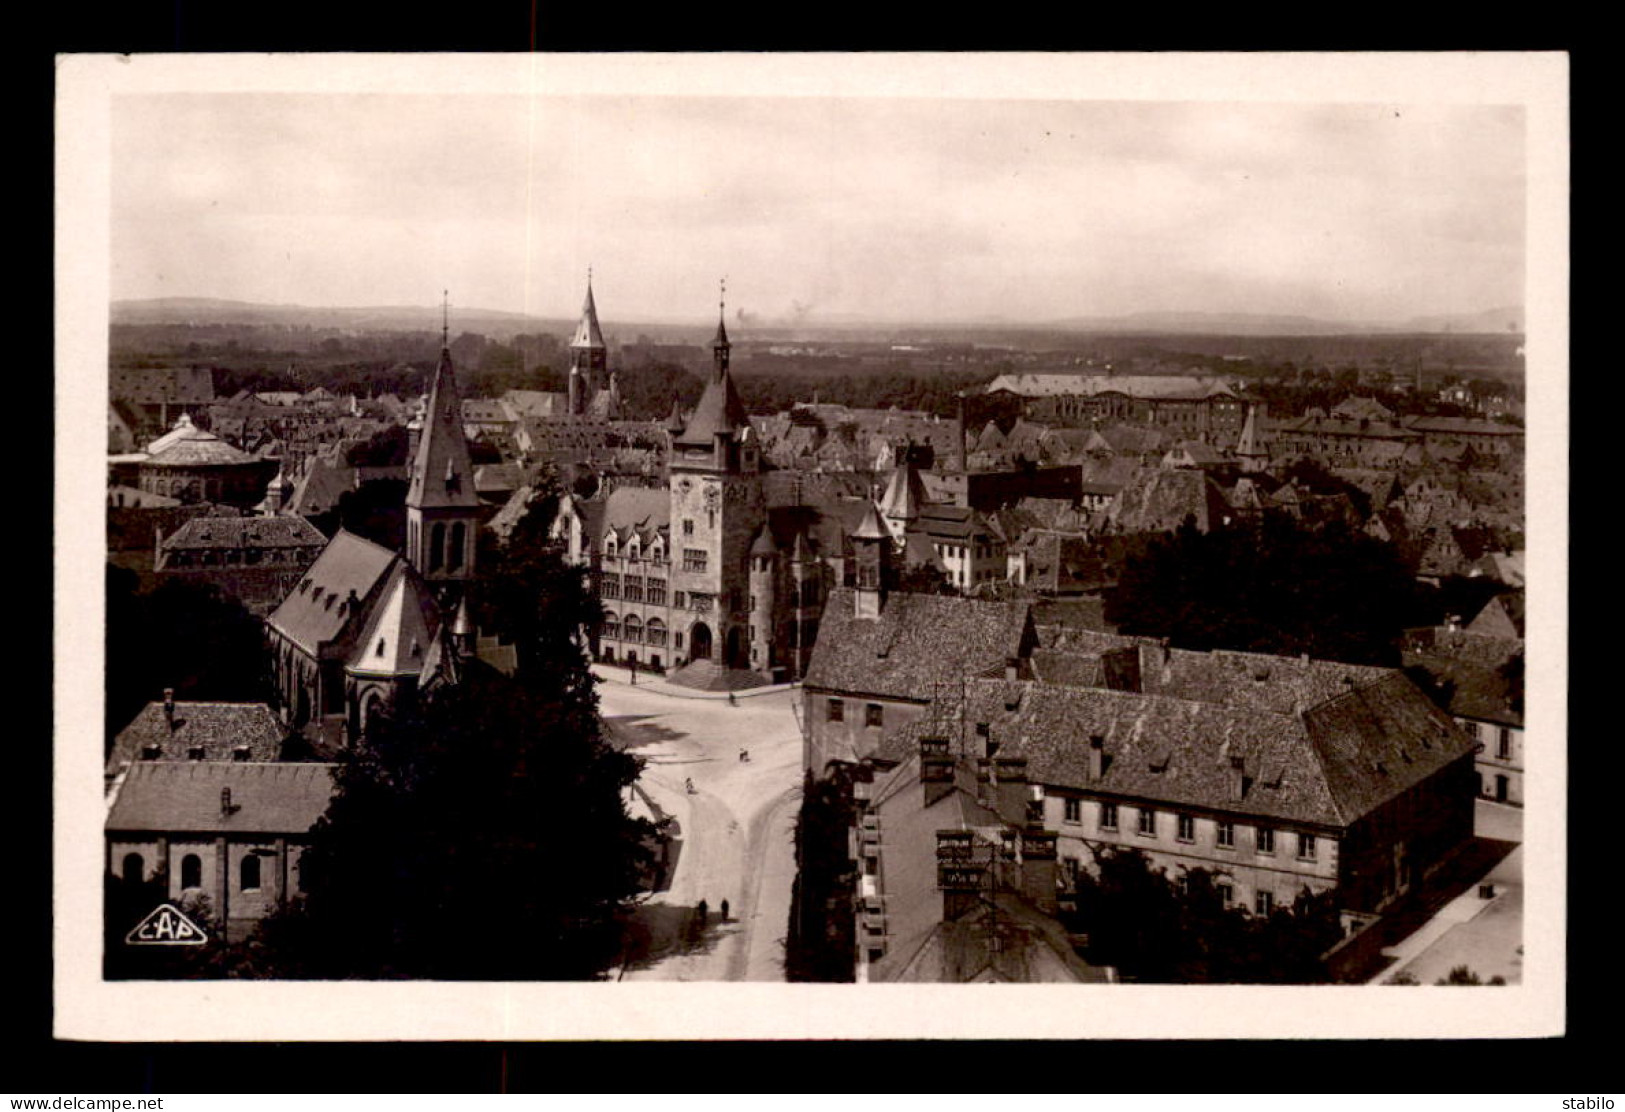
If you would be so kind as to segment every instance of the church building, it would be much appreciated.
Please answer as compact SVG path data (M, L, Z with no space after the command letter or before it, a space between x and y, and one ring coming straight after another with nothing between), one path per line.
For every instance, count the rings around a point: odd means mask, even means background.
M265 621L281 712L286 724L328 750L354 743L374 714L443 682L455 682L459 660L474 639L466 591L475 567L480 510L462 420L462 405L449 348L449 333L443 333L443 347L408 476L406 550L399 554L340 528L289 594Z

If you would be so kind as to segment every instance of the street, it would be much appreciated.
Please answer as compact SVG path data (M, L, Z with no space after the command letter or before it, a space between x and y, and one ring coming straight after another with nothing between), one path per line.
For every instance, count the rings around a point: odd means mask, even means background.
M674 818L678 831L669 886L647 898L633 918L619 978L692 981L783 980L783 953L794 874L793 825L800 799L801 738L791 705L800 692L790 689L741 694L732 706L726 698L683 693L647 676L630 685L625 670L599 666L601 712L619 743L648 762L639 785L660 810ZM706 923L699 923L698 904L707 904ZM721 919L722 901L729 902L728 922ZM685 791L685 779L693 779L694 795ZM740 760L741 748L749 751L749 761Z
M1523 876L1522 811L1517 808L1480 799L1476 805L1476 833L1480 837L1519 845L1494 865L1478 883L1492 885L1494 896L1483 900L1476 885L1446 906L1423 928L1389 952L1397 960L1378 978L1383 982L1404 972L1423 985L1432 985L1463 964L1487 982L1491 977L1502 976L1508 984L1521 984L1523 960Z

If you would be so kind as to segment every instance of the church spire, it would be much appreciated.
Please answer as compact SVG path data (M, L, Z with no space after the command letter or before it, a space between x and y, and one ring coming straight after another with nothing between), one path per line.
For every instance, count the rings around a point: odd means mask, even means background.
M725 305L726 281L725 277L720 281L719 318L718 328L712 342L713 355L718 379L727 372L731 347L725 328Z
M449 290L443 290L443 350L449 350Z
M603 351L607 347L599 324L592 287L591 269L589 266L586 293L581 318L570 345L572 349L595 351Z

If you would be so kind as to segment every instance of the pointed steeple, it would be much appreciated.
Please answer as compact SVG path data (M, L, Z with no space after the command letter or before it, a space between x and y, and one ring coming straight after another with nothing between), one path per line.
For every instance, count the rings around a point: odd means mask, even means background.
M719 320L717 330L712 342L713 357L716 368L717 377L721 377L728 371L731 346L725 329L725 277L721 282L719 301Z
M478 500L474 489L473 476L462 420L462 404L449 348L444 348L433 378L412 465L406 504L410 508L478 507Z
M591 282L591 271L589 267L586 294L581 317L570 345L572 349L605 350L607 347L599 324Z
M672 410L665 424L666 431L675 437L682 434L686 424L681 407L680 399L674 394Z

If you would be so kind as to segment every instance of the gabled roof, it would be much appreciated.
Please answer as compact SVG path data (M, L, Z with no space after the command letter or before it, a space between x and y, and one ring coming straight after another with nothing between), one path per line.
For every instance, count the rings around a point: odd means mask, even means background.
M514 419L537 418L549 419L563 416L567 408L568 394L561 392L553 392L509 389L500 399L500 403Z
M1389 673L1298 714L1281 714L1165 696L997 679L973 679L966 684L966 720L988 724L1002 756L1025 757L1030 781L1124 798L1339 828L1347 826L1473 750L1471 741L1400 672ZM881 754L891 759L904 759L934 727L928 718L904 727L887 739ZM1098 781L1089 777L1089 738L1104 738L1105 767ZM1234 793L1230 760L1242 758L1246 782L1240 799Z
M1044 373L1001 374L986 387L987 394L1005 390L1023 397L1059 396L1090 396L1106 393L1120 393L1130 397L1152 400L1200 400L1211 397L1237 397L1229 385L1220 380L1188 375L1087 375Z
M398 557L387 549L341 529L329 543L295 588L268 618L269 625L309 654L317 656L323 643L336 639L350 622L357 619L356 610L364 608ZM348 605L351 591L358 597L358 607Z
M164 538L162 549L239 548L281 549L325 546L328 542L323 534L302 517L291 515L261 517L208 515L191 519Z
M600 535L611 529L645 531L669 527L671 502L670 492L666 489L626 485L617 487L603 500L603 515L600 527Z
M1026 601L994 602L960 597L890 592L878 619L857 619L852 588L841 587L832 592L824 608L819 634L804 682L806 686L920 702L931 699L933 682L960 678L1006 660L1030 618Z
M263 703L196 702L188 701L174 703L174 726L169 725L162 701L149 702L133 721L118 734L107 762L108 775L114 774L127 765L142 759L149 747L157 747L159 760L178 761L189 760L194 749L203 749L203 761L233 761L239 748L247 749L249 761L273 761L279 758L284 731L271 709Z
M405 560L396 562L378 600L371 608L366 625L346 666L353 672L394 676L417 676L423 671L426 657L438 630L439 618L435 603L418 573Z
M880 512L884 517L908 521L916 518L926 501L926 495L918 473L912 462L905 459L904 463L894 470L880 504Z
M324 815L335 790L333 778L334 765L309 763L203 762L138 762L132 766L113 803L106 824L107 831L194 833L250 833L304 835ZM230 811L224 807L223 790L230 790Z
M476 508L479 504L464 428L462 408L449 349L444 348L432 382L428 407L410 473L406 506L424 508Z

